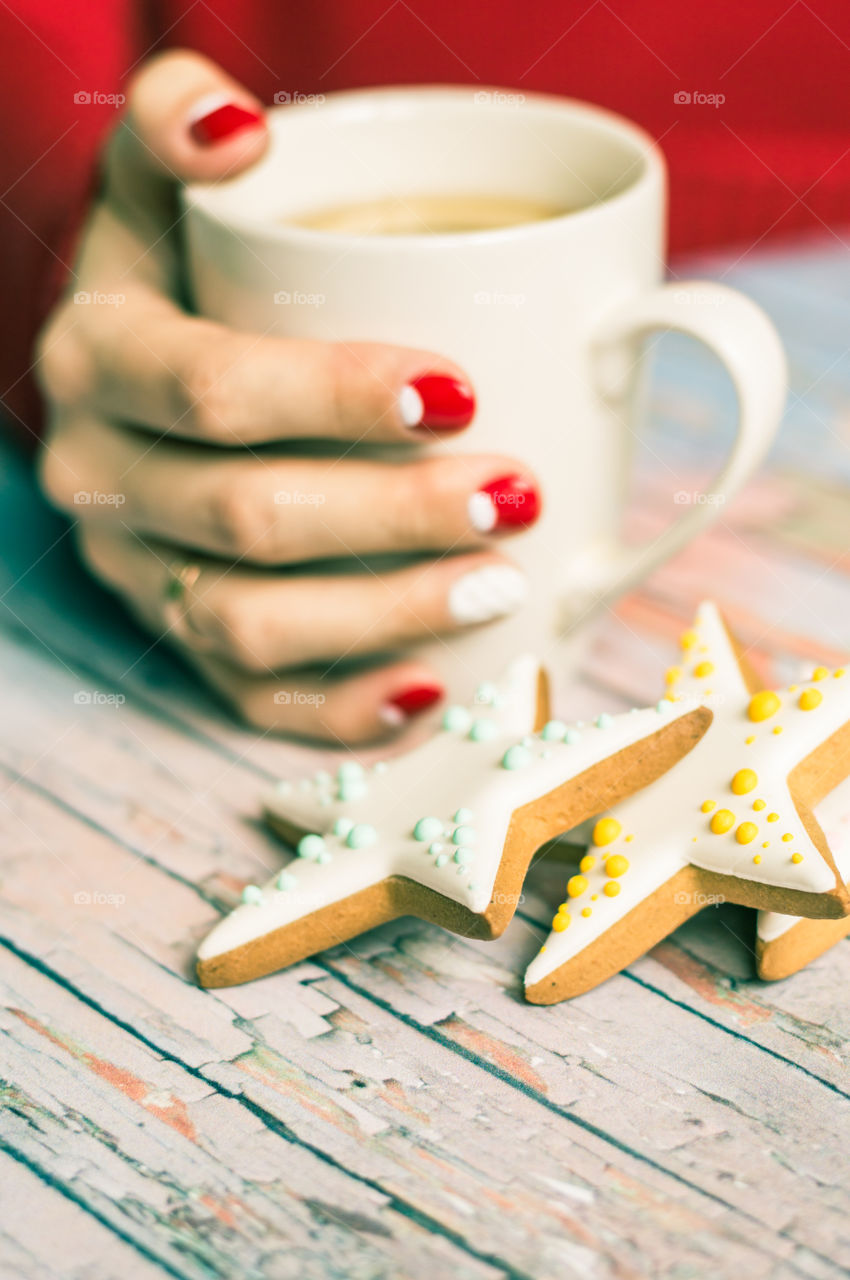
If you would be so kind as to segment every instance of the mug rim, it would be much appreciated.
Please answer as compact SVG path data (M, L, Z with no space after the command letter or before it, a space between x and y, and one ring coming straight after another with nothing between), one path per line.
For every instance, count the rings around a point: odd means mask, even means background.
M186 183L180 191L186 215L199 214L243 237L307 247L352 250L355 246L374 252L391 252L393 247L429 251L451 247L483 245L544 234L567 223L583 222L607 209L621 207L652 181L664 183L665 171L662 154L654 138L639 125L620 114L584 100L549 93L523 92L523 104L593 121L609 133L630 146L640 164L633 179L616 192L581 207L539 221L479 230L370 234L324 230L285 222L259 221L237 215L223 214L215 208L217 190L226 182L229 190L268 161L268 152L244 172L216 183ZM433 83L421 85L389 85L332 91L325 95L321 110L359 111L368 119L363 106L386 110L386 106L410 107L440 100L474 106L476 94L516 96L519 91L501 86ZM316 105L307 101L272 105L265 110L273 133L278 131L278 122L295 112L315 112ZM512 114L517 108L494 102L487 105L493 113Z

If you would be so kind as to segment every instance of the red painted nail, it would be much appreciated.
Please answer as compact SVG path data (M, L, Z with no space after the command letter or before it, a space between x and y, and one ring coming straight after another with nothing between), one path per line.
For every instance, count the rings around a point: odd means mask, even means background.
M410 686L393 697L381 708L381 719L386 723L393 726L400 726L409 718L424 712L440 700L444 695L443 687L432 685Z
M466 427L475 413L475 397L469 385L460 379L442 374L424 374L412 380L402 391L399 401L400 412L405 425L411 428L422 427L437 431L453 431Z
M218 143L244 129L255 127L263 121L262 113L230 102L226 102L212 108L190 123L190 134L195 141L203 145Z
M541 508L541 497L536 485L527 477L511 474L496 479L485 485L470 498L468 506L470 522L477 531L486 533L529 526L538 519Z

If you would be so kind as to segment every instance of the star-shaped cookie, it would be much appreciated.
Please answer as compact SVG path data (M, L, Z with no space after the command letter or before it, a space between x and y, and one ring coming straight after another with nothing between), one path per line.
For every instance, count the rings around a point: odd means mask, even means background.
M534 1003L549 1003L585 992L638 957L708 902L727 900L775 913L835 920L835 929L844 927L850 896L812 808L850 772L850 674L817 668L811 681L779 691L758 689L715 606L703 603L693 628L684 634L682 662L667 673L668 696L675 707L697 701L711 713L711 725L694 747L665 774L597 821L592 845L553 920L550 936L526 973L526 996Z
M757 916L756 939L756 959L758 976L766 980L777 980L790 976L825 952L850 933L850 917L836 920L812 920L770 912L760 911ZM837 867L845 882L850 884L850 779L841 783L817 806L816 814L834 854Z
M285 783L266 799L266 815L273 828L295 845L299 856L264 886L246 886L242 903L206 937L198 952L198 978L204 986L232 985L269 973L398 916L412 914L472 938L491 938L500 934L512 918L530 859L541 845L660 776L693 747L711 723L711 712L697 702L662 700L657 707L570 726L546 717L543 675L535 658L518 659L499 686L480 685L472 706L447 709L441 730L417 749L383 766L364 767L352 756L334 774L319 773L297 785Z

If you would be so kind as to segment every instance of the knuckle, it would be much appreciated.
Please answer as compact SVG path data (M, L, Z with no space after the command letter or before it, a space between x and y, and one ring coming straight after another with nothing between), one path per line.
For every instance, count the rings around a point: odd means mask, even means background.
M228 468L221 478L210 499L210 519L214 536L217 543L240 557L249 557L253 560L263 562L272 558L271 543L272 522L266 495L258 492L258 487L253 478L236 475Z
M253 496L244 482L234 477L218 485L210 500L210 518L216 541L241 556L245 556L262 533L261 526Z
M449 459L429 459L409 467L402 483L398 488L395 510L396 530L415 548L435 548L445 540L441 535L447 510L451 510L451 503L457 489L455 464Z
M220 638L220 644L228 659L244 671L257 675L268 675L269 663L265 660L266 644L265 629L239 592L219 602L216 611L216 620Z
M72 511L76 514L85 514L86 507L78 508L74 498L81 488L81 465L73 445L73 433L69 430L53 431L42 445L36 459L37 477L41 490L53 506L62 511Z
M246 412L247 390L244 379L240 377L241 362L235 354L230 341L222 336L210 336L209 340L200 340L179 376L181 418L195 434L214 443L231 444L239 442L241 425Z
M61 405L68 405L82 402L89 393L94 381L93 360L89 348L77 326L71 303L66 301L52 313L37 335L34 348L35 360L35 377L40 389L48 401Z

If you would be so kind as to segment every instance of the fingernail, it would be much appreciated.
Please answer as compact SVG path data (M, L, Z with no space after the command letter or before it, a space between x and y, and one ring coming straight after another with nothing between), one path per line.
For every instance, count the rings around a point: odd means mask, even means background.
M484 622L513 613L523 602L527 593L527 582L521 571L510 565L494 565L469 572L457 580L448 591L448 610L456 623L469 624Z
M390 727L399 727L412 717L422 713L441 699L445 695L442 687L434 685L417 685L405 689L390 699L380 709L379 718Z
M540 514L541 502L539 490L530 479L516 474L510 474L498 478L483 486L470 497L468 504L469 519L473 528L483 533L526 527L534 523Z
M221 94L211 94L197 101L188 120L190 134L194 140L202 145L214 144L232 136L241 130L255 127L262 123L263 117L261 112L234 103Z
M436 431L454 431L466 426L471 420L475 411L475 397L467 383L455 377L439 374L424 374L414 379L402 388L398 402L399 412L404 425L409 428L421 427Z

